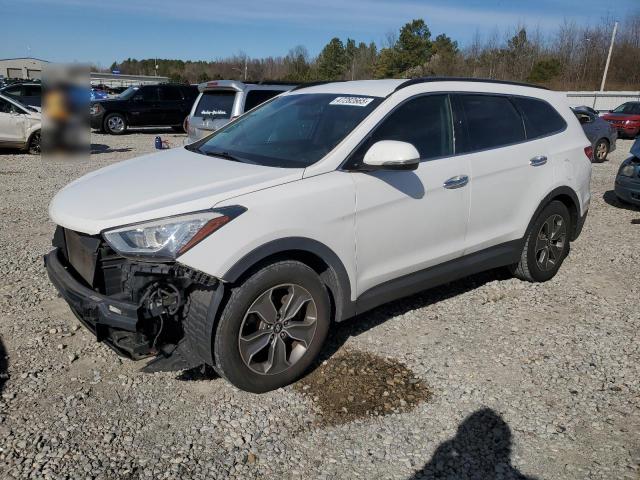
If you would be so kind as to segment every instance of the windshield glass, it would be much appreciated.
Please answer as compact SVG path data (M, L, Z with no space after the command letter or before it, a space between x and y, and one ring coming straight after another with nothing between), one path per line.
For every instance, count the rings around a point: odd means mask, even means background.
M621 105L615 109L614 108L613 113L638 114L640 114L640 103L632 102L628 102Z
M139 87L135 87L131 86L133 87L129 87L121 93L119 94L117 98L122 100L126 100L130 98L138 91Z
M194 117L217 119L230 119L236 94L236 91L204 91L200 99L194 113Z
M382 102L382 98L329 94L300 94L278 97L223 128L201 143L193 145L195 151L210 155L219 154L223 157L254 164L286 168L304 168L318 161L330 151Z

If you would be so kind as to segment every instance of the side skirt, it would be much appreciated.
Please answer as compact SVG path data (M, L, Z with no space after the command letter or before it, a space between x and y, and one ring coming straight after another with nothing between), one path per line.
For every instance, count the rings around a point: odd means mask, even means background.
M362 293L355 302L355 310L358 315L385 303L412 295L418 292L463 278L484 271L517 263L520 258L523 246L523 238L495 246L416 272L407 275L376 286Z

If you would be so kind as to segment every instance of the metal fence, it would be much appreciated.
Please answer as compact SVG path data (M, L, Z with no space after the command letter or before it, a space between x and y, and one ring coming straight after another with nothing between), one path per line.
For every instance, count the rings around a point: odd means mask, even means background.
M629 101L640 101L640 91L606 91L602 92L598 91L571 91L566 93L568 101L571 106L581 106L583 105L591 107L599 111L608 111L613 109L623 103Z

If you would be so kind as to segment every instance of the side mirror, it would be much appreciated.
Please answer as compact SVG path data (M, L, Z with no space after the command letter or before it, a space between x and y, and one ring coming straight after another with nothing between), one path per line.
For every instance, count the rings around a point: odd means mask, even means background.
M580 115L579 118L580 123L583 124L587 124L592 122L592 118L587 115Z
M383 140L377 142L371 146L365 155L363 161L365 165L375 169L390 170L415 170L419 167L420 155L416 148L411 143L391 140Z

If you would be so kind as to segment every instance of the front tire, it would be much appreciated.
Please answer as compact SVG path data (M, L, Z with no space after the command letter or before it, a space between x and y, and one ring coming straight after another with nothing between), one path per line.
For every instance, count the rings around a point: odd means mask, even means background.
M304 264L296 261L282 261L268 266L258 271L241 284L233 289L221 315L214 338L214 353L216 371L234 385L243 390L255 393L262 393L285 386L297 380L309 367L320 352L326 338L330 323L330 303L327 291L315 271Z
M608 140L602 137L596 144L594 150L594 161L598 163L604 162L607 158L608 153L610 148Z
M29 140L28 145L28 150L29 154L35 155L39 155L41 152L41 131L37 131L32 134Z
M542 210L527 234L520 261L512 267L512 273L519 279L531 282L544 282L554 277L569 252L569 242L571 227L570 215L566 206L561 201L553 201Z
M126 131L127 127L127 123L125 118L122 114L116 113L111 113L105 117L104 124L104 129L107 133L115 135L121 135Z

